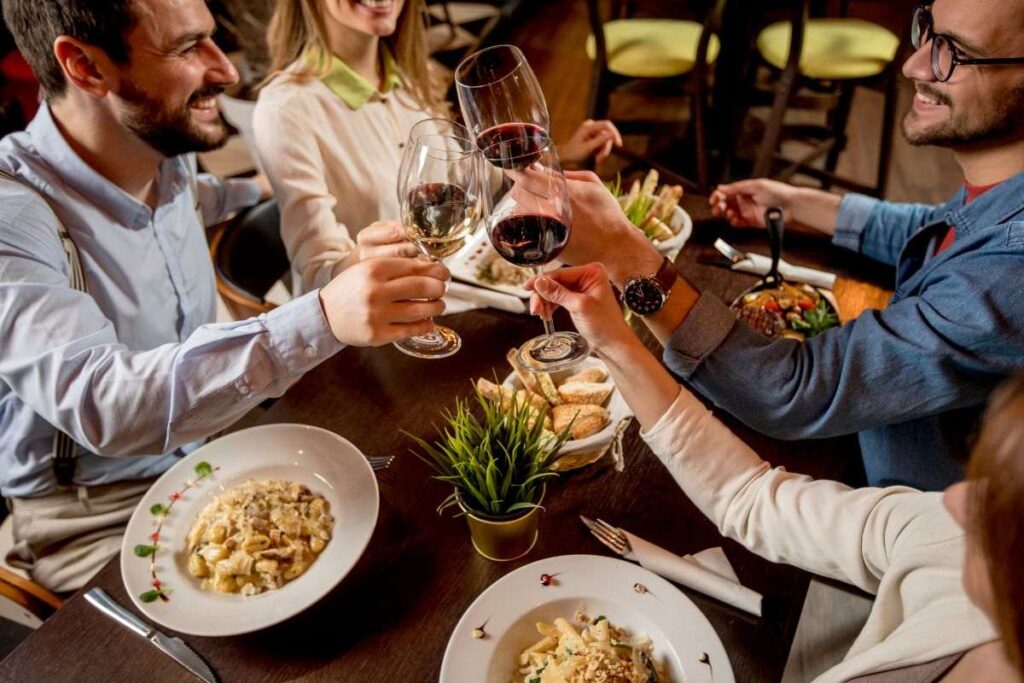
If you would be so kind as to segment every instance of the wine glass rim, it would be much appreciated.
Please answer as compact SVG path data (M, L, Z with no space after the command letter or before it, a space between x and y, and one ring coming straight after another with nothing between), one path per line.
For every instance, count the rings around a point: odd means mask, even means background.
M464 154L474 154L476 146L473 141L472 137L465 137L446 134L430 133L426 133L411 139L409 144L426 148L435 151L445 151L458 152ZM465 149L460 150L444 146L434 146L423 141L438 140L453 140L461 143L465 143Z
M455 82L458 87L469 89L489 87L504 80L512 75L526 63L526 59L521 49L514 45L508 44L501 44L492 46L476 52L463 60L457 67L455 73ZM477 62L481 55L501 49L506 49L512 52L516 58L516 65L505 74L497 79L489 81L485 83L474 84L466 83L461 77L469 64Z
M421 136L432 135L446 135L458 139L471 139L472 135L467 127L455 120L443 117L431 117L418 120L410 129L409 140L412 141ZM416 134L417 129L428 126L426 124L451 126L453 130L458 130L460 134L455 134L451 135L444 133L438 133L436 128L429 133L424 133Z

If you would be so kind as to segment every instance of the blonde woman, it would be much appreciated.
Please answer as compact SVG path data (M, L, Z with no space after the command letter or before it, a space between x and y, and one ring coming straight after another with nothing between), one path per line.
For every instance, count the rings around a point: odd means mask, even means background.
M363 258L381 255L415 255L415 249L402 239L398 203L395 190L403 146L414 123L444 113L443 86L432 72L426 46L423 0L296 0L279 2L268 31L273 75L260 94L253 122L260 159L270 179L282 210L282 234L292 265L297 293L321 286L341 270ZM567 161L581 161L592 155L602 159L621 138L610 121L586 121L559 150Z

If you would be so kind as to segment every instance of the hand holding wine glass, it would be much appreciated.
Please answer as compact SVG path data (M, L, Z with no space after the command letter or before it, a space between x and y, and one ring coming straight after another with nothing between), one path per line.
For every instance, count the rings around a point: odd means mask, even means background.
M484 157L503 170L494 181L487 185L490 213L487 223L491 243L499 255L513 264L529 268L538 276L541 267L557 259L569 239L572 212L564 178L555 149L548 138L536 138L537 147L528 149L499 142L481 150ZM555 332L550 314L542 314L546 334L526 342L519 350L519 359L524 366L536 370L550 371L571 365L589 354L589 346L584 338L575 332Z
M407 236L423 255L437 263L460 250L481 217L477 153L467 131L453 122L428 118L414 126L402 161L398 189L404 228ZM396 346L405 353L422 358L442 358L453 354L461 348L461 338L450 328L435 325L429 333L396 342Z

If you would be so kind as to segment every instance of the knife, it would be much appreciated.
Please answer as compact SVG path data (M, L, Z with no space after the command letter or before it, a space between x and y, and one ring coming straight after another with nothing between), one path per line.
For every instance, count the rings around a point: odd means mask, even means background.
M112 599L102 588L94 587L85 594L85 599L105 615L142 637L197 677L207 683L217 683L216 676L197 654L178 637L170 637L151 627Z

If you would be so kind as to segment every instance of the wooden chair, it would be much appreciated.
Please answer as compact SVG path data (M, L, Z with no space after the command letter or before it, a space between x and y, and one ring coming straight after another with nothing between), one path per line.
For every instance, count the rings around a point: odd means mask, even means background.
M430 23L427 30L428 43L431 54L446 52L456 53L460 60L476 49L490 34L497 26L503 15L502 8L493 4L481 2L448 2L444 0L427 0L427 13Z
M885 27L848 16L848 0L841 2L840 18L810 18L809 0L790 0L790 20L774 23L761 30L756 42L759 54L776 76L771 112L754 166L753 176L786 180L796 173L802 173L818 179L825 189L834 184L878 197L884 193L888 172L896 99L896 59L901 41ZM859 84L883 90L885 102L880 138L880 153L874 185L866 185L835 174L838 159L847 143L846 130L855 90ZM787 125L784 120L788 112L795 109L828 111L825 125ZM779 156L779 147L784 139L797 139L811 143L810 151L794 160ZM810 164L824 155L824 170Z
M611 19L605 21L600 0L586 0L591 32L585 48L593 63L589 116L594 119L608 118L612 93L624 91L661 99L668 97L688 99L690 103L692 139L695 143L697 164L695 183L656 162L624 150L620 155L648 165L693 187L707 188L709 179L706 139L708 92L708 70L718 57L719 45L717 36L725 0L717 0L703 23L683 20L631 17L631 3L612 0ZM683 132L678 121L614 119L623 134L638 134L656 137L679 138Z
M218 290L231 313L239 319L271 311L275 306L264 298L276 282L289 273L289 260L279 232L280 216L276 201L269 200L242 212L213 235L210 246Z
M32 629L36 629L51 615L63 605L63 601L57 596L43 587L0 566L0 617L8 619Z

